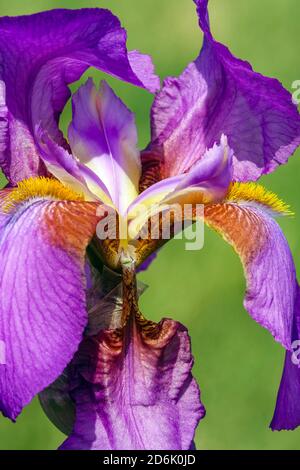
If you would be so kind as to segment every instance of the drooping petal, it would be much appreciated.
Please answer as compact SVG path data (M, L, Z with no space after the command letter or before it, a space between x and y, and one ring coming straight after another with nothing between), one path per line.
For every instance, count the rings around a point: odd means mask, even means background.
M106 82L102 82L99 92L90 78L78 91L73 97L73 119L69 129L69 140L73 154L79 159L81 163L92 171L102 180L109 192L113 202L120 212L124 213L128 206L138 194L138 189L140 174L140 159L137 147L137 134L133 115L113 92Z
M257 179L261 174L271 172L279 165L285 163L300 143L300 118L296 107L292 102L292 97L277 80L265 77L253 71L249 63L240 60L232 55L226 47L214 39L210 30L207 8L208 0L194 0L197 6L200 26L204 33L203 47L198 58L185 69L181 76L165 80L161 91L155 99L152 110L152 140L144 161L149 167L150 153L161 154L161 177L177 175L186 171L203 156L205 149L211 147L215 141L219 140L222 133L228 136L229 146L234 150L233 169L233 177L235 181L247 181Z
M122 28L118 19L107 10L101 9L92 9L72 10L58 9L29 16L0 18L0 78L2 90L6 88L6 105L8 109L6 125L10 140L6 141L5 148L1 144L0 164L6 175L13 184L22 179L36 174L41 171L38 151L34 137L35 125L40 124L58 144L63 144L63 139L57 125L60 114L70 95L68 84L77 80L88 67L92 66L135 85L147 88L153 92L159 87L159 79L154 75L151 60L136 51L128 53L126 47L126 31Z
M291 338L295 299L297 286L293 259L287 242L279 226L273 217L285 211L285 207L273 193L269 193L261 187L253 184L236 184L231 187L225 203L206 206L204 212L206 223L222 235L224 239L230 243L241 258L245 272L247 287L244 304L245 308L256 321L271 332L277 341L281 342L286 349L291 349Z
M292 347L293 352L288 351L286 354L283 372L277 398L276 406L273 418L270 427L274 430L292 430L300 425L300 362L299 358L300 342L300 289L297 285L297 294L295 304L294 316L293 339Z
M192 360L189 337L185 327L172 320L164 320L159 324L157 334L153 337L142 330L134 321L130 321L124 330L103 330L97 335L84 340L76 357L74 367L77 372L77 388L71 393L76 403L76 421L72 434L60 448L64 450L79 449L126 449L131 450L148 449L163 449L170 450L189 449L194 437L195 428L205 412L200 400L198 387L191 374Z
M76 414L72 432L60 449L133 449L167 449L171 450L192 448L195 429L199 421L204 416L205 411L200 399L199 389L191 373L193 363L188 332L181 324L169 319L164 319L158 324L145 319L140 312L138 306L138 297L145 290L145 286L136 281L135 262L128 252L122 258L122 276L104 268L102 275L91 270L92 286L88 294L89 324L85 331L85 336L73 360L66 371L68 378L52 386L42 394L43 404L47 414L54 423L66 431L74 417L72 407L65 413L61 406L53 408L52 398L58 405L61 397L67 404L68 400L66 383L69 387L69 394L76 406Z
M96 213L97 203L86 203L56 181L39 179L24 181L20 187L9 191L8 197L1 199L0 238L0 254L1 258L0 277L1 298L0 303L0 339L5 345L5 361L0 366L0 408L4 415L15 419L22 409L34 396L58 377L73 356L82 338L82 333L87 321L84 265L86 247L94 233L97 221ZM58 201L56 196L61 197L62 201ZM34 191L38 194L34 198Z

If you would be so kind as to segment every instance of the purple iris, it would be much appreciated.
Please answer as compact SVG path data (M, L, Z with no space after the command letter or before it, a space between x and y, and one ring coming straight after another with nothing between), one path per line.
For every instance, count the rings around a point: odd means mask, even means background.
M201 54L176 78L166 78L159 92L159 81L149 57L126 49L126 33L115 16L102 9L55 10L30 16L0 19L0 165L9 181L8 187L0 192L0 277L1 291L0 314L0 410L13 421L37 393L49 418L68 435L61 449L192 449L195 430L205 412L198 387L191 373L193 362L188 331L179 323L167 318L157 324L146 319L139 310L138 298L145 287L136 282L135 270L145 268L164 241L139 237L140 229L147 226L153 204L162 216L167 204L203 204L205 222L233 246L242 261L247 281L245 307L251 316L271 333L288 352L272 425L272 429L292 429L300 424L300 376L297 364L292 361L292 342L300 337L300 314L298 288L293 260L286 240L274 218L290 212L285 204L254 181L285 163L300 143L300 117L290 95L279 82L254 72L249 64L238 59L223 45L215 41L210 30L207 8L208 0L194 0L204 38ZM59 117L71 93L67 85L77 80L91 66L156 94L151 113L151 141L143 153L138 151L134 116L104 81L98 88L90 78L72 97L73 117L66 140L58 126ZM109 211L126 224L128 236L100 240L95 232ZM191 212L191 223L197 219L197 213Z

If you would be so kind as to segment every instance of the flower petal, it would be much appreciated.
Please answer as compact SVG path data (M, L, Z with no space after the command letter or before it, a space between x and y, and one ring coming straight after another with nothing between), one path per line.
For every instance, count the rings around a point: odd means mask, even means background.
M128 210L129 215L138 205L142 204L147 207L162 202L168 202L170 198L175 200L178 193L196 190L206 194L206 199L217 201L225 196L232 178L232 151L228 146L226 135L221 135L220 144L214 143L213 147L206 151L202 159L193 166L187 173L163 179L151 185L142 192L138 196Z
M134 321L129 321L124 330L102 330L97 335L84 340L75 359L74 366L77 376L77 388L71 393L76 403L76 421L72 434L60 448L64 450L77 449L135 449L161 449L172 450L189 449L193 440L196 426L205 413L203 406L200 401L199 389L191 374L192 360L189 337L185 328L175 321L166 319L159 324L157 334L153 338Z
M136 50L128 51L128 59L131 67L134 72L135 76L139 79L143 87L153 93L159 90L160 86L160 79L155 73L155 69L151 57Z
M198 162L185 174L183 178L176 187L173 192L164 198L163 202L170 203L174 203L177 199L184 203L186 193L189 200L191 192L197 194L195 203L197 201L199 192L203 192L203 202L215 202L224 198L227 192L232 179L232 161L233 153L228 145L226 136L222 135L219 144L214 143L213 147L206 151L202 159Z
M275 199L271 204L272 195L256 185L242 185L234 185L225 203L206 206L204 213L206 223L222 235L225 240L231 244L239 255L244 267L247 284L246 296L244 303L245 308L255 320L270 331L277 341L281 342L285 348L290 349L295 297L296 293L296 282L295 269L291 253L287 242L280 228L273 217L279 214L280 202ZM251 194L251 198L247 201L247 191ZM255 201L255 192L258 196Z
M292 102L292 97L277 80L265 77L253 71L249 63L239 60L223 45L215 40L210 31L207 8L208 0L194 0L197 6L200 26L204 33L204 43L199 57L187 67L179 78L169 78L165 80L161 91L155 99L152 110L152 140L147 152L161 153L161 177L173 176L185 172L202 157L206 149L212 146L214 142L219 140L222 133L228 136L229 146L234 150L233 169L233 177L235 181L247 181L257 179L261 174L271 172L279 165L285 163L300 143L300 118L296 107ZM145 163L149 163L149 156Z
M58 144L49 136L47 132L42 129L39 125L36 130L39 142L38 147L40 152L40 156L49 172L65 185L84 195L86 201L90 201L99 200L108 205L112 205L112 203L109 192L102 180L92 171L77 161L71 153Z
M20 180L41 172L39 154L33 137L35 126L39 123L57 143L62 144L64 139L58 128L58 121L60 114L70 95L68 84L77 80L90 65L137 86L145 87L153 92L159 87L159 80L153 73L153 67L150 59L136 52L128 53L126 49L126 32L121 26L119 20L106 9L90 9L72 10L58 9L29 16L0 18L0 63L1 67L0 78L2 90L6 86L6 105L8 109L7 124L10 137L4 149L1 144L0 164L7 176L13 184Z
M221 136L220 145L216 144L210 149L206 151L204 157L192 167L188 173L164 179L152 185L140 194L128 208L129 230L129 234L131 238L135 238L141 227L148 225L148 219L163 211L169 206L169 210L173 206L184 208L185 203L191 205L191 209L197 204L204 204L221 201L226 195L232 178L232 151L228 146L226 136Z
M96 212L97 204L68 200L62 201L48 200L43 197L30 198L21 202L8 205L13 198L11 190L9 198L2 199L2 211L0 221L0 254L1 258L0 281L1 290L0 311L0 339L5 345L5 360L0 366L0 408L4 415L15 419L22 409L34 396L58 377L73 356L81 340L83 331L87 321L84 266L85 249L94 233L97 221Z
M295 347L294 352L287 351L285 359L284 368L278 393L275 411L270 427L274 430L292 430L300 425L300 363L299 359L300 333L300 288L297 286L297 294L295 303L293 337L293 343Z
M120 212L124 213L128 206L138 194L138 189L140 174L140 159L137 147L137 134L133 115L113 92L106 82L102 82L99 92L90 78L78 91L73 97L73 119L69 129L69 140L73 154L101 180L109 191L111 199Z

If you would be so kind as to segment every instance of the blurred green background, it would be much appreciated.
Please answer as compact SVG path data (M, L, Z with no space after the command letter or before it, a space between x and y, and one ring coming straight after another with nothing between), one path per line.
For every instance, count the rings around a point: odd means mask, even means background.
M172 241L163 250L147 272L139 277L150 286L141 299L142 310L148 318L159 320L162 316L170 316L182 322L189 328L195 359L194 373L201 387L203 401L207 410L207 416L200 424L196 438L197 447L201 449L300 449L300 431L273 433L268 427L273 412L277 389L281 374L284 352L268 333L256 324L243 309L243 297L245 285L241 264L232 249L214 233L206 229L204 249L200 251L185 251L182 241ZM106 0L72 1L46 0L34 1L13 0L1 3L0 15L19 15L55 8L107 7L118 15L129 33L128 48L137 48L152 55L158 74L162 77L179 74L187 64L198 55L202 40L192 0ZM294 80L300 79L298 52L300 7L299 0L211 0L210 10L212 27L217 39L227 44L238 57L249 60L257 71L269 76L276 76L289 90ZM55 449L65 437L50 424L35 399L24 411L15 425L0 417L0 449ZM287 164L263 179L263 184L278 193L296 211L296 217L280 221L291 247L299 272L300 262L300 187L300 151ZM152 98L146 92L109 78L115 90L136 114L141 148L146 145L149 137L149 111ZM70 104L63 113L61 125L65 130L70 117ZM86 75L101 79L104 74L90 70Z

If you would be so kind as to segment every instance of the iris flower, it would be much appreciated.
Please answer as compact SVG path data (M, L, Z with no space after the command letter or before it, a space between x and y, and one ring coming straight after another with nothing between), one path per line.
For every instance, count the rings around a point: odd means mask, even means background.
M6 354L0 365L0 409L5 416L14 420L37 393L47 414L68 436L61 449L192 449L195 430L205 412L198 387L191 371L193 363L188 332L184 326L170 319L164 319L158 324L144 318L138 307L138 297L145 287L136 282L136 271L150 262L164 240L139 237L141 227L146 227L153 203L161 215L166 204L203 204L205 222L235 248L243 264L247 284L244 306L253 319L271 332L287 351L285 368L272 425L274 429L293 428L300 422L299 377L298 366L291 361L292 341L299 336L299 297L294 265L288 244L274 218L289 213L288 208L277 196L255 183L258 178L285 163L300 143L300 118L290 95L278 81L254 72L249 64L236 58L225 46L215 40L210 29L207 8L208 0L195 0L204 41L200 54L177 78L167 78L160 89L150 57L126 49L126 33L115 16L103 9L55 10L24 17L0 18L0 165L10 183L1 193L0 244L1 265L0 338ZM71 94L68 85L79 79L89 65L156 94L151 111L151 141L144 151L138 152L134 116L104 81L98 88L90 78L72 97L73 116L66 139L59 129L59 117ZM102 239L96 236L97 228L109 213L126 222L129 236ZM197 219L197 213L192 210L191 223ZM146 209L137 215L140 204Z

